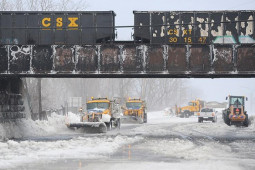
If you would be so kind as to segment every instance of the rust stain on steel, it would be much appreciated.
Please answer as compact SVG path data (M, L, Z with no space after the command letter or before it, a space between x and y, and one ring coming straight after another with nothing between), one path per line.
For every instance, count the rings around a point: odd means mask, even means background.
M240 71L254 71L255 69L255 48L253 47L240 47L239 49L238 47L237 54L237 70Z
M120 73L124 73L123 77L133 74L138 77L140 73L146 76L155 73L161 76L162 71L168 71L168 74L163 73L165 77L177 77L181 76L188 77L196 76L213 77L227 77L254 76L255 66L255 48L251 45L228 46L210 45L191 45L187 46L179 45L157 45L122 43L91 46L90 45L78 46L24 46L10 45L0 47L0 72L2 76L6 74L13 73L14 76L18 75L27 76L52 76L60 74L66 77L72 77L71 73L75 72L78 76L91 76L98 75L93 73L99 73L99 76L112 77L110 76L122 77ZM240 72L235 72L236 76L232 73L236 70Z
M124 45L122 58L123 62L123 72L141 72L142 70L142 58L138 57L139 55L136 54L136 48L133 46L125 46Z
M9 66L9 71L15 73L28 72L30 69L30 59L31 51L30 46L18 46L14 45L16 46L11 46L9 50L9 62L10 68Z
M74 48L72 47L62 46L58 46L56 47L55 48L55 55L54 57L55 71L66 72L71 72L73 71L75 67L75 65L74 60L75 62Z
M146 70L148 72L160 72L164 71L164 61L163 52L163 48L159 46L153 46L148 49L147 65Z
M6 72L8 69L8 53L6 48L4 47L6 46L1 46L0 49L0 73Z
M35 46L33 49L33 54L32 63L33 71L36 73L48 73L53 69L53 65L52 48L49 46Z
M76 51L77 53L78 60L77 67L77 71L86 72L96 72L98 68L98 55L96 53L96 47L94 46L79 46Z
M180 47L174 46L169 46L168 51L168 55L167 66L166 66L168 71L171 72L183 72L187 71L187 67L186 54L186 47L184 46Z
M120 55L119 48L115 46L101 46L100 63L100 71L103 72L113 72L120 71L120 62L119 57Z
M214 55L213 60L213 65L214 71L220 74L221 73L232 71L234 70L233 57L233 50L231 46L230 48L224 47L214 47L213 51Z
M201 47L191 47L190 50L190 60L189 58L190 64L190 71L195 72L209 72L210 70L210 48L208 46L205 46Z

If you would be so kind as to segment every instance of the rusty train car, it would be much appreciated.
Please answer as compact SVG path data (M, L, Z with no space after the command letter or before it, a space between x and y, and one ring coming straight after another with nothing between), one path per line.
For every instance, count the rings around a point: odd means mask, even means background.
M134 38L135 42L140 42L154 44L255 44L255 33L254 35L255 24L254 19L255 15L255 11L134 11ZM77 45L98 44L104 42L111 42L115 40L115 18L116 14L112 11L78 12L20 12L11 11L7 12L0 12L0 44L5 45Z
M255 33L254 35L255 24L254 20L255 16L255 11L170 11L134 11L134 23L136 27L134 29L134 39L137 41L154 44L255 44Z
M113 11L87 12L32 12L25 12L5 11L0 13L0 41L1 45L67 45L90 44L112 41L115 39L115 14Z
M115 26L115 15L114 11L90 12L0 12L0 76L9 76L13 75L24 76L58 77L62 76L95 77L145 77L148 75L152 77L235 77L251 76L255 78L255 33L254 35L255 24L254 19L255 15L255 11L134 11L134 41L115 41L115 29L119 26Z

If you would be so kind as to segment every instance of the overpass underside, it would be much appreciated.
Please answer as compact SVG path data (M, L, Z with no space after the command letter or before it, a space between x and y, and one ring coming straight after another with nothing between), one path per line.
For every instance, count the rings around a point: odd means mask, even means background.
M95 78L99 77L110 78L125 78L129 77L144 78L155 78L202 77L214 78L229 77L255 77L255 45L165 45L135 44L132 42L115 42L110 44L92 45L86 45L82 46L78 45L69 46L63 45L53 45L49 46L33 45L25 45L21 46L15 45L6 45L0 47L0 77L71 77L82 77Z

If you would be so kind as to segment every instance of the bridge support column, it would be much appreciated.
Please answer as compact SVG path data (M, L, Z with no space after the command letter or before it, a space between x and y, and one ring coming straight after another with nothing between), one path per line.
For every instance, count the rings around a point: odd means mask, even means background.
M31 111L28 97L28 93L27 89L26 82L20 78L11 78L7 77L9 78L0 78L0 123L14 121L18 119L25 118L31 118Z

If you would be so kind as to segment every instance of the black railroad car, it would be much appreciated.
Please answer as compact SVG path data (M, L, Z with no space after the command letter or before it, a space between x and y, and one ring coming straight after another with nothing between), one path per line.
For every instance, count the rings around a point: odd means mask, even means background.
M134 31L134 37L135 41L140 42L144 42L154 44L255 44L255 33L254 35L255 24L254 20L255 16L255 11L134 11L134 22L135 26Z
M44 12L32 11L26 12L2 11L0 14L0 45L63 45L74 45L93 44L105 42L110 41L114 41L115 37L115 14L113 11L87 12L64 12L60 11Z

